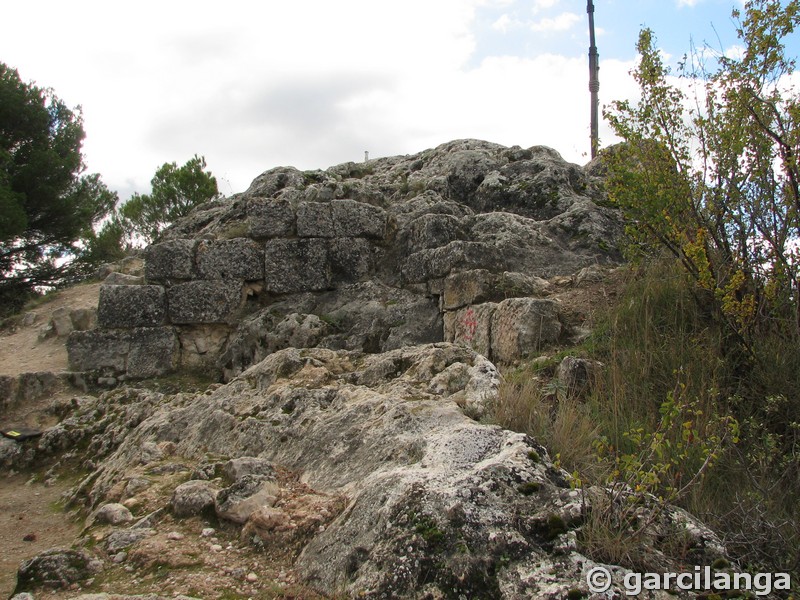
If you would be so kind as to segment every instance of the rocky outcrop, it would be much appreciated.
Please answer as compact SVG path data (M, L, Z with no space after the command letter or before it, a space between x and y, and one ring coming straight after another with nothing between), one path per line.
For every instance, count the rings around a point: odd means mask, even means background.
M268 552L288 554L304 583L326 594L334 590L346 597L391 598L447 597L494 598L564 598L569 592L586 594L586 574L597 564L582 554L577 539L591 512L598 490L571 489L567 474L553 465L545 449L528 436L476 421L497 398L499 373L487 359L462 345L436 343L374 354L345 350L288 348L274 352L225 385L199 395L179 394L173 397L127 389L116 390L85 406L38 442L41 453L81 439L96 470L76 488L73 498L98 507L112 501L138 507L137 495L151 493L138 474L191 473L189 482L179 479L156 512L128 530L110 535L106 545L124 549L134 562L151 553L158 538L152 531L129 534L142 527L158 529L165 508L180 520L207 511L240 528L242 539ZM668 508L651 519L653 545L679 535L686 553L700 564L709 564L724 553L720 543L709 530L678 509ZM625 569L613 568L616 579L624 575ZM103 413L104 426L92 417Z
M547 295L547 277L572 274L590 265L612 263L620 258L615 249L621 226L617 214L607 207L598 180L583 168L564 162L556 152L545 147L513 148L473 140L459 140L415 155L339 165L320 172L280 167L261 174L245 193L201 206L166 232L162 241L144 252L144 281L117 276L102 287L98 312L99 329L72 333L69 345L71 369L116 377L142 378L169 372L181 367L216 371L228 381L272 352L290 347L317 347L385 352L406 345L451 340L469 344L495 361L511 361L553 344L570 332L562 326L557 304L543 300L514 303L510 299ZM486 334L474 343L456 324L472 312L489 320L477 326Z

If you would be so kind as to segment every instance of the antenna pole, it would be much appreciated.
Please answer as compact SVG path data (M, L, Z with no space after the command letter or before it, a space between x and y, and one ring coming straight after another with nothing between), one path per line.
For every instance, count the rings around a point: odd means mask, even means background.
M587 10L589 22L590 41L589 56L589 69L590 73L589 88L591 95L591 127L590 131L591 149L591 157L595 159L598 149L598 122L599 100L598 94L599 90L599 57L595 41L594 12L594 7L593 0L587 0Z

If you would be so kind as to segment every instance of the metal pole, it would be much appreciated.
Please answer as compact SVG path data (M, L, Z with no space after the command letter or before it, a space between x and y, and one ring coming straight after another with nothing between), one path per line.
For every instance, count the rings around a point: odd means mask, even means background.
M598 149L598 122L599 100L598 94L599 90L599 57L595 41L594 14L594 9L593 0L587 0L587 10L589 21L590 40L589 57L589 65L590 75L589 88L591 95L591 127L590 131L591 149L591 157L595 159Z

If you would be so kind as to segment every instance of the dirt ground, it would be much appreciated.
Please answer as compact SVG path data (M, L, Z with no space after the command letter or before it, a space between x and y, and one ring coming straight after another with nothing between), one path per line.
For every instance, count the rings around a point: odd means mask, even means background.
M32 325L26 326L19 324L13 327L0 331L0 375L17 375L22 373L47 371L59 373L68 370L67 355L64 340L54 336L43 341L39 341L39 332L49 321L54 310L61 307L72 309L87 308L96 308L100 286L99 282L75 286L59 292L27 311L37 315Z
M81 525L63 511L58 504L62 493L72 485L63 481L47 486L40 482L32 482L29 475L17 474L0 478L0 597L7 598L13 591L16 581L16 572L20 563L48 549L55 547L69 547L80 531Z
M9 597L15 585L17 569L20 563L49 548L70 546L80 531L80 524L61 509L59 503L62 495L73 483L59 480L45 485L30 474L0 475L0 597ZM58 373L68 370L65 341L54 336L40 342L38 333L49 321L53 311L62 306L71 308L96 308L100 284L96 283L73 287L60 292L28 310L37 316L31 325L24 326L20 323L0 331L0 375L17 375L21 373L47 371ZM57 419L48 409L58 397L45 397L29 404L13 407L0 417L3 424L27 425L42 428L54 425Z

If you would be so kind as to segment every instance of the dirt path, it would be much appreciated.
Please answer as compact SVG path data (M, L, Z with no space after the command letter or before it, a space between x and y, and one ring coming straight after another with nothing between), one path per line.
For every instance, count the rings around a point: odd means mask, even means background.
M20 563L45 550L55 547L69 547L78 535L81 524L73 521L58 506L61 495L70 485L64 482L57 482L47 487L41 483L29 483L29 476L17 475L0 477L0 597L8 598L16 585L16 572Z
M30 473L10 475L0 475L0 598L9 597L16 584L16 573L20 563L45 550L55 547L69 547L78 535L81 527L59 508L60 495L72 485L64 481L57 481L50 485L32 481ZM54 336L40 342L38 333L49 321L54 310L61 307L74 308L96 308L100 284L92 283L73 287L59 292L43 302L28 310L37 316L31 325L20 324L0 331L0 375L18 375L22 373L47 371L57 373L68 370L65 340ZM56 398L51 396L13 407L0 416L0 421L43 428L53 425L58 419L48 410Z
M57 373L69 370L64 338L52 337L40 342L38 333L49 321L54 310L61 307L72 309L85 308L96 308L100 286L99 282L80 285L60 291L47 300L28 311L36 315L35 321L30 326L20 324L13 328L0 332L0 375L17 375L21 373L47 371Z

